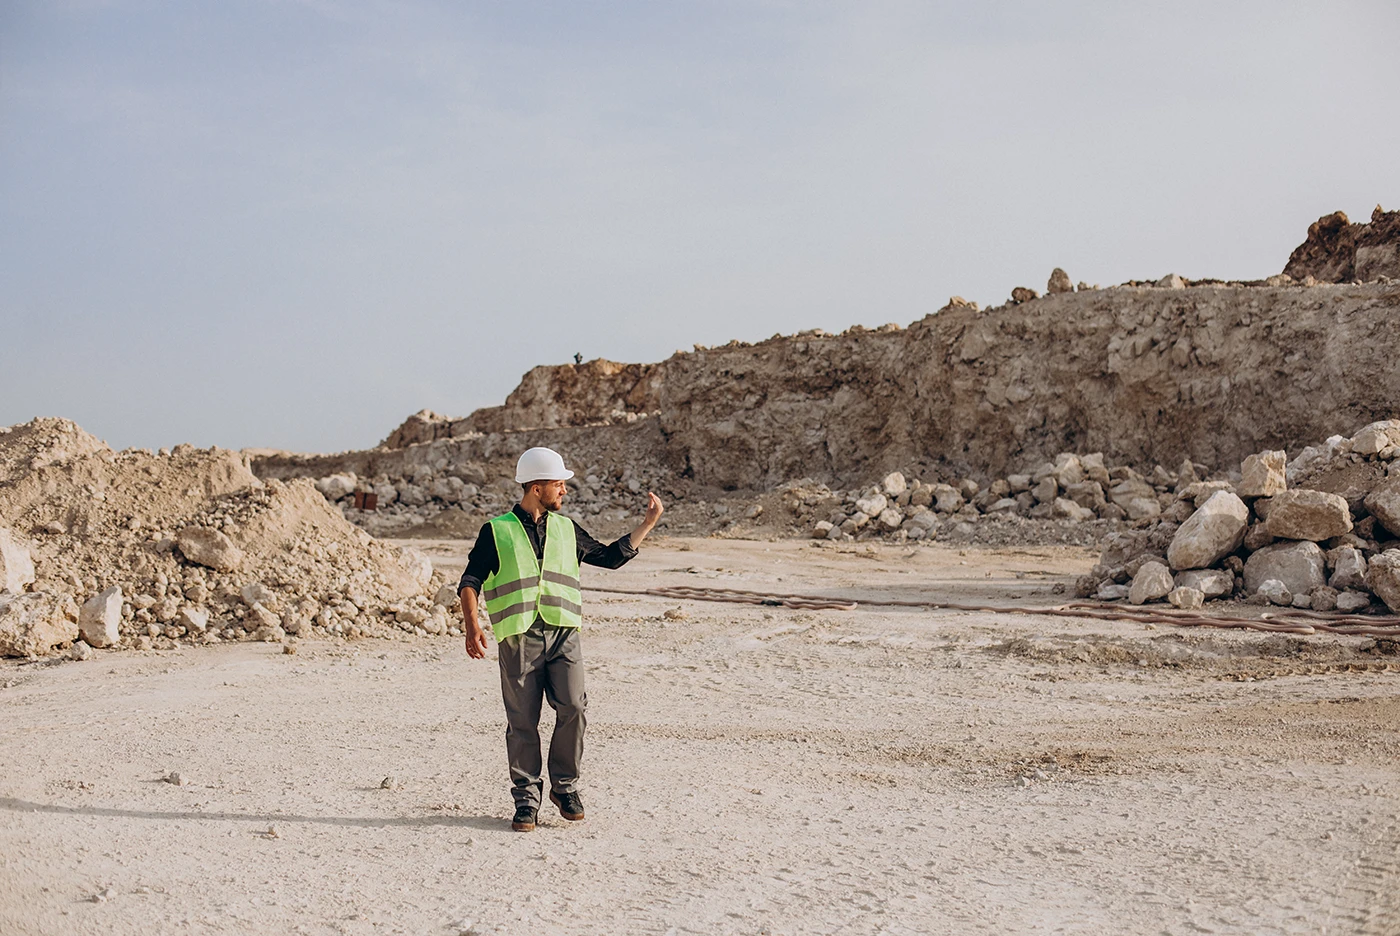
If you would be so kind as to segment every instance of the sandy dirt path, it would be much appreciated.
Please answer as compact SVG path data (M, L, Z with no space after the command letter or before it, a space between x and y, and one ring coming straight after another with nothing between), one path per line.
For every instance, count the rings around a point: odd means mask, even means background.
M585 593L590 716L585 822L568 824L547 808L535 834L512 834L495 659L468 661L455 638L303 642L292 656L275 645L246 644L163 652L101 653L86 663L0 665L0 933L622 934L1231 933L1386 934L1400 932L1400 680L1385 649L1364 638L1189 631L1123 623L920 610L804 611ZM663 539L619 572L585 571L585 584L640 588L673 584L1045 604L1093 559L1074 549L970 550ZM443 569L461 570L465 543L426 544ZM176 770L187 785L160 781Z

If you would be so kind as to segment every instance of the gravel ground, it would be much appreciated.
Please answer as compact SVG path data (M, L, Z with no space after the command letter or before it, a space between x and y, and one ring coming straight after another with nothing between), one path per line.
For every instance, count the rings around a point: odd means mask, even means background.
M495 662L467 660L456 638L302 642L292 655L269 643L98 655L87 663L1 665L0 933L572 934L1277 933L1379 934L1400 932L1400 702L1393 647L1359 637L1288 637L1034 616L913 610L804 611L593 592L585 595L590 715L585 822L567 823L547 809L535 834L512 833ZM643 589L663 584L1047 605L1094 557L1074 546L1000 550L674 539L653 542L623 571L585 570L585 585ZM460 572L467 543L418 541L446 571Z

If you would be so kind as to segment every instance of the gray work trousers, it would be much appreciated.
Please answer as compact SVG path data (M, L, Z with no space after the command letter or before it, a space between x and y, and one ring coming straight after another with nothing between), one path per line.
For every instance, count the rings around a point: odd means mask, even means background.
M503 697L507 718L506 740L512 792L516 805L541 806L543 787L539 723L544 699L556 713L556 724L549 748L548 769L552 791L559 793L578 791L586 718L586 695L579 628L554 628L538 618L526 632L498 642L498 656Z

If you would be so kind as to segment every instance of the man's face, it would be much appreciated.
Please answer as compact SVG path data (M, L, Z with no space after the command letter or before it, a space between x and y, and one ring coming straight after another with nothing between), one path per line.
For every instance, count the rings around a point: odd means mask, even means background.
M564 480L540 482L539 493L541 506L550 511L557 511L561 509L567 492L567 485Z

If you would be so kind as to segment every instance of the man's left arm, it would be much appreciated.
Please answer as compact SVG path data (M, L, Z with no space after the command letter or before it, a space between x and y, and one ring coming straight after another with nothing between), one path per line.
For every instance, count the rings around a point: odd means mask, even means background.
M653 492L648 494L648 505L642 523L630 533L605 546L596 540L574 520L578 556L581 563L612 569L618 568L635 556L642 541L655 526L664 511L661 501Z

